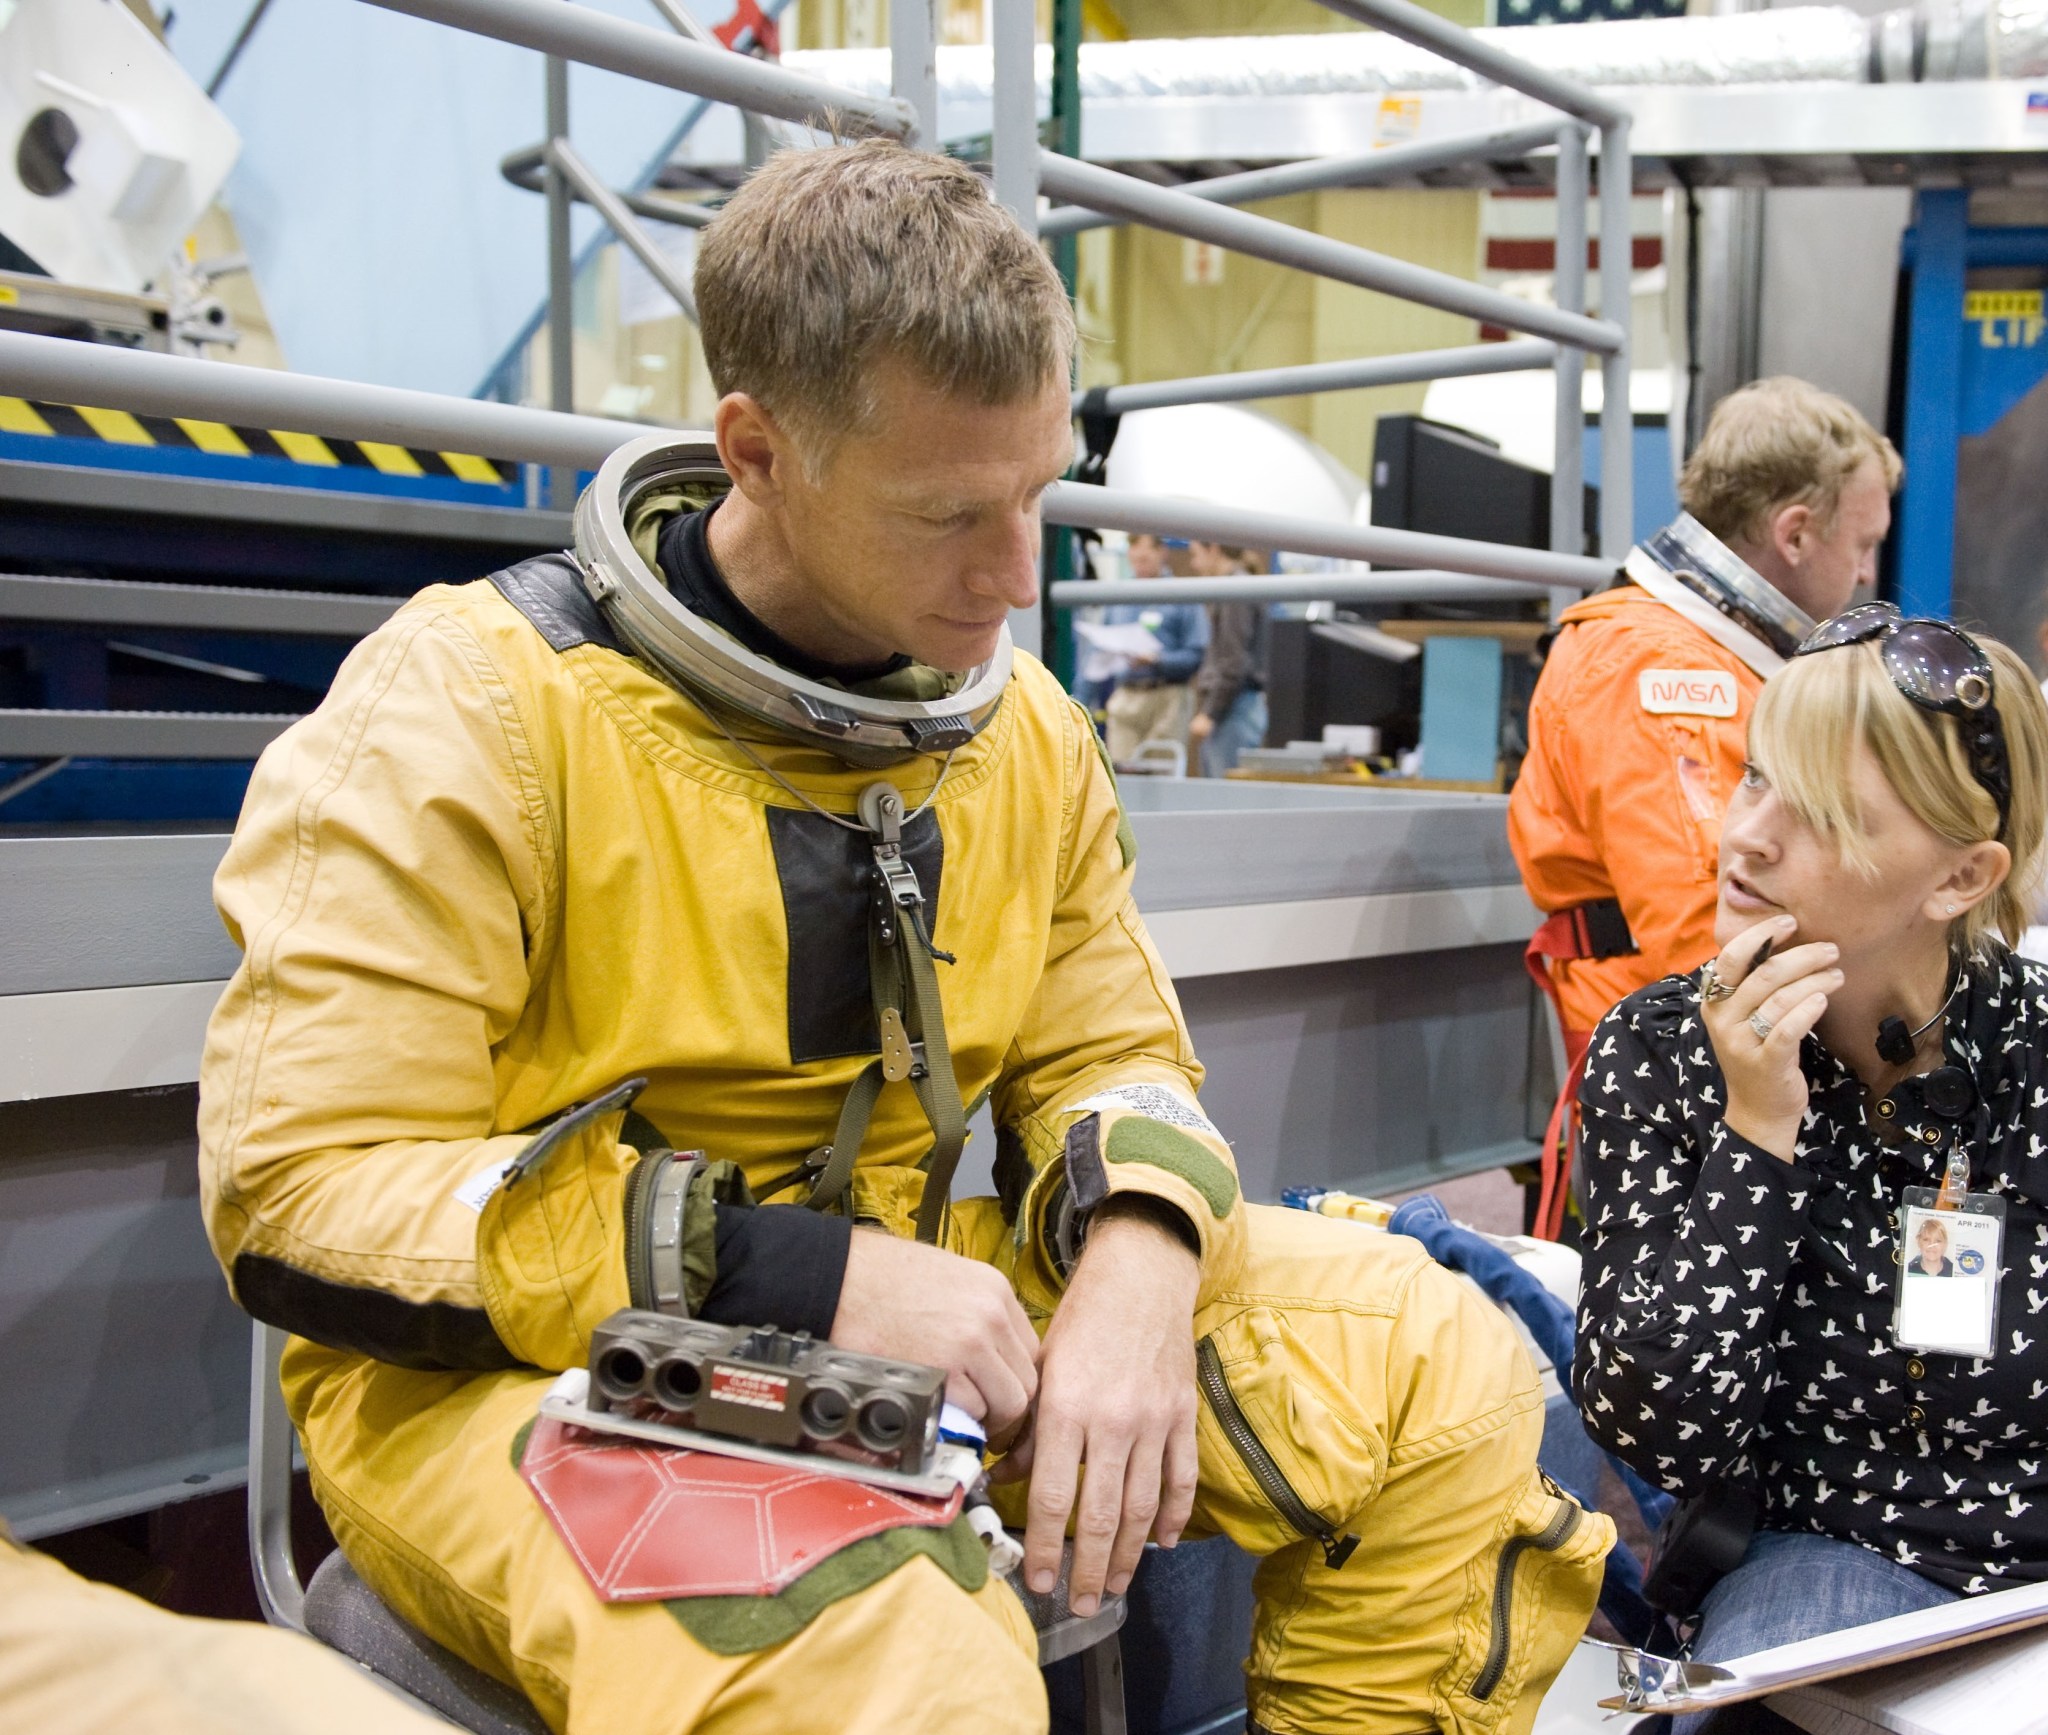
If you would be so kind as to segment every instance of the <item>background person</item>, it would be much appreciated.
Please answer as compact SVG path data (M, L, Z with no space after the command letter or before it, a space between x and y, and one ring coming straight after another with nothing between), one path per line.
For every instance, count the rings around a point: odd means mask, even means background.
M1209 645L1193 683L1195 711L1188 734L1197 755L1200 775L1219 778L1235 767L1244 749L1263 745L1268 728L1267 684L1270 625L1270 605L1248 602L1209 603ZM1190 544L1190 566L1197 576L1263 575L1270 561L1262 551L1196 541Z
M1750 728L1750 764L1722 828L1715 958L1698 976L1672 976L1628 996L1596 1029L1583 1085L1587 1241L1573 1385L1590 1432L1649 1479L1688 1497L1731 1483L1752 1487L1763 1512L1745 1560L1708 1593L1693 1656L1717 1660L2048 1575L2048 1337L2038 1275L2048 1216L2048 970L2011 953L2041 873L2048 794L2048 708L2024 665L2002 646L1872 604L1838 619L1763 689ZM1939 1185L1953 1141L1968 1158L1969 1186L2007 1201L1995 1355L1979 1359L1902 1347L1893 1337L1906 1188ZM1716 1714L1715 1731L1784 1724L1758 1706ZM1971 711L1966 700L1988 676L1992 703Z
M1845 401L1796 379L1774 377L1740 389L1718 405L1679 482L1685 514L1629 557L1626 580L1564 612L1528 710L1528 750L1509 802L1509 837L1530 898L1548 915L1528 947L1529 969L1557 1006L1568 1068L1546 1143L1538 1232L1555 1235L1563 1222L1570 1143L1563 1124L1584 1045L1596 1021L1624 994L1700 962L1713 950L1716 864L1721 817L1740 776L1747 724L1759 689L1812 624L1840 612L1858 585L1871 583L1903 467L1891 444Z
M1106 742L1112 763L1120 767L1131 762L1141 744L1154 740L1184 741L1193 706L1191 683L1208 645L1209 617L1201 604L1118 604L1104 609L1104 625L1142 625L1160 645L1156 657L1136 657L1117 675L1104 700ZM1166 545L1160 538L1142 533L1131 536L1127 553L1133 577L1148 580L1172 575Z

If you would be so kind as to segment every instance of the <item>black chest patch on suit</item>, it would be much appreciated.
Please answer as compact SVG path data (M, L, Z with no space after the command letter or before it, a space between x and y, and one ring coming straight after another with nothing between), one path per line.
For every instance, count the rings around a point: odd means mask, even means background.
M787 989L789 1047L791 1064L879 1052L880 1042L873 1006L869 966L870 907L876 878L872 842L867 833L852 831L806 809L768 807L766 813L788 934ZM936 925L944 849L935 814L927 809L903 826L902 846L924 895L927 931Z

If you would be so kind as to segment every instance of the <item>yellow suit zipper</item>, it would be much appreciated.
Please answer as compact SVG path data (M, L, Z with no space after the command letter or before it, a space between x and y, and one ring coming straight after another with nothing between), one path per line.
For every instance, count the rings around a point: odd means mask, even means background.
M1358 1545L1358 1536L1339 1533L1302 1500L1252 1428L1229 1385L1213 1335L1200 1340L1197 1347L1198 1381L1204 1396L1230 1444L1271 1504L1294 1530L1320 1543L1327 1566L1341 1568Z

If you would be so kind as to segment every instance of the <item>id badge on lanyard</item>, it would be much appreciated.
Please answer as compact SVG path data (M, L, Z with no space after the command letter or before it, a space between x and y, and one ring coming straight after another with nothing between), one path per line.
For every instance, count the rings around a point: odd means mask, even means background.
M1942 1187L1903 1188L1897 1252L1900 1274L1892 1334L1897 1346L1928 1353L1988 1358L1996 1354L1997 1302L2006 1201L1994 1194L1967 1192L1968 1158L1959 1145L1951 1151Z

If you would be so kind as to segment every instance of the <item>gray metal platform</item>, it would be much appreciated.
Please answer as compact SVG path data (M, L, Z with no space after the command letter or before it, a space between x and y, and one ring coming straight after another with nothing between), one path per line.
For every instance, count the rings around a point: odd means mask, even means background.
M213 832L0 836L8 920L0 944L0 1390L0 1511L28 1538L230 1485L243 1475L247 1336L206 1243L198 1213L194 1081L205 1020L237 956L210 904L210 877L228 840ZM1504 800L1489 797L1130 779L1124 787L1139 845L1137 892L1209 1072L1203 1103L1234 1141L1248 1197L1272 1200L1283 1185L1325 1180L1393 1191L1528 1155L1550 1091L1548 1052L1519 950L1535 921L1506 850ZM962 1167L962 1191L978 1188L992 1140L977 1139Z

